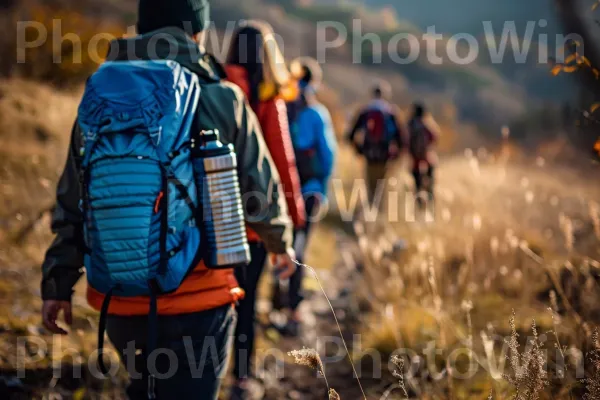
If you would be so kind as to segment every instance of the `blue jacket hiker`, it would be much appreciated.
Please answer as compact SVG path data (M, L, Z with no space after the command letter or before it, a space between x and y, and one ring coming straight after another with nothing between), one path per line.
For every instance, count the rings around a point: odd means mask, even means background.
M301 184L303 195L308 196L318 194L325 198L327 193L327 185L333 170L337 145L331 117L327 108L316 100L315 89L308 85L303 91L303 95L306 105L298 114L296 121L292 122L292 139L296 153L305 153L309 157L313 157L316 171L312 176L307 176L301 173Z
M309 232L319 212L319 205L326 201L327 189L333 170L337 145L331 116L326 107L317 101L316 92L318 84L316 77L320 76L320 67L316 61L309 59L304 59L291 63L301 63L299 81L301 94L297 100L288 106L288 112L290 116L291 133L306 211L307 220L305 226L296 230L294 237L294 248L299 262L304 263L304 254L308 244ZM289 310L287 325L282 329L284 334L295 336L299 335L300 321L300 315L297 309L303 299L302 290L303 268L298 268L290 278L287 295L283 295L280 285L276 281L273 293L273 306L277 309L285 308Z

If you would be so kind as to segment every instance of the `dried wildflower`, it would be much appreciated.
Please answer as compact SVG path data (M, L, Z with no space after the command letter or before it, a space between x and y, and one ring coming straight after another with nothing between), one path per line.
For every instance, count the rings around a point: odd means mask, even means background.
M593 368L593 372L589 378L583 379L586 384L587 393L583 396L583 400L592 400L600 398L600 351L599 334L597 329L595 329L592 335L593 342L594 348L590 353L590 360L592 363Z
M341 400L341 399L338 393L333 389L329 389L329 400Z
M518 334L516 331L515 316L515 312L513 308L512 314L509 320L509 324L511 329L511 335L508 344L507 342L510 352L510 356L506 356L509 358L510 364L516 375L519 369L519 353Z
M510 319L511 332L511 336L507 343L509 348L510 355L508 358L514 375L504 375L504 378L516 388L516 392L513 398L515 400L538 400L540 393L548 383L544 352L542 351L535 321L533 321L531 326L533 338L523 353L520 353L518 341L518 335L516 331L515 314L513 309L513 314Z
M324 371L322 362L318 354L315 349L305 348L299 350L293 350L287 353L294 358L294 362L299 365L307 366L318 371L320 374L324 375Z
M301 263L296 260L292 260L296 265L301 268L305 268L312 272L318 284L320 289L328 303L330 309L335 322L347 355L352 369L359 387L364 399L367 399L358 374L355 368L353 363L346 343L343 337L342 330L337 317L335 311L331 302L325 291L318 274L314 268L306 264ZM315 350L312 350L318 359L318 363L321 367L320 372L325 379L328 388L330 388L326 378L321 360ZM296 356L292 354L293 352L287 353L295 357ZM296 362L298 362L298 358L296 358Z
M550 298L550 302L552 311L557 314L557 319L559 316L559 310L557 294L556 294L555 290L550 290L549 296Z
M299 365L307 366L318 371L318 372L325 380L326 385L329 391L331 390L326 376L324 370L323 364L321 359L319 355L315 349L308 348L304 348L300 350L293 350L287 353L294 358L294 362Z
M471 300L463 300L461 305L461 309L465 312L467 321L468 336L467 337L467 345L470 351L469 354L470 359L472 358L473 344L473 333L472 335L473 330L471 314L471 310L473 309L473 304Z
M404 358L397 356L392 356L391 361L396 367L392 373L394 377L398 379L398 386L402 389L405 399L408 399L408 395L404 380Z

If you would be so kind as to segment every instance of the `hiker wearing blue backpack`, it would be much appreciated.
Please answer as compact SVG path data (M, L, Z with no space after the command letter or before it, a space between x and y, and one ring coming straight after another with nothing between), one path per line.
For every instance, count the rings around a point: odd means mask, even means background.
M365 107L361 109L347 137L348 141L354 146L358 154L365 158L366 166L365 178L369 202L371 204L375 201L377 196L382 196L387 170L390 162L399 156L403 140L404 130L397 117L398 111L396 107L389 102L391 95L391 86L386 82L381 82L373 88L373 98Z
M311 228L320 214L321 207L327 200L327 189L334 165L337 146L332 120L329 112L323 104L319 102L316 95L322 73L316 60L308 58L300 58L293 61L291 67L293 71L300 71L297 77L299 81L300 95L297 100L288 104L288 113L290 124L290 130L302 192L305 201L306 221L304 226L296 229L294 237L294 248L299 262L303 263ZM298 268L289 280L287 295L285 300L279 282L275 282L273 297L274 307L279 308L284 308L289 311L286 325L280 328L284 334L291 336L298 336L301 324L301 316L298 310L301 303L304 298L302 294L302 282L304 275L304 268Z
M138 37L111 41L108 59L88 81L73 131L68 158L57 188L57 203L52 224L56 237L46 254L41 287L43 324L51 333L68 334L56 324L60 313L69 326L72 321L71 297L84 265L88 283L87 300L100 314L98 341L100 371L108 372L102 358L105 330L132 378L126 394L132 399L216 399L229 354L230 339L236 318L234 304L243 294L236 281L232 268L249 262L249 250L245 230L246 225L261 237L282 280L290 276L295 270L291 223L279 180L255 116L239 87L222 81L222 70L212 57L204 53L205 34L209 19L209 6L206 0L139 0Z

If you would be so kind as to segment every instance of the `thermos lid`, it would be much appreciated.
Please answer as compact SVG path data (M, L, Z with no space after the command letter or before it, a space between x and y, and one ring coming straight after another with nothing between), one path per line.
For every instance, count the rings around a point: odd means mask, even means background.
M221 142L219 138L219 131L216 129L213 130L202 130L199 135L199 143L196 145L199 155L203 157L213 157L231 154L235 150L231 144L226 145Z

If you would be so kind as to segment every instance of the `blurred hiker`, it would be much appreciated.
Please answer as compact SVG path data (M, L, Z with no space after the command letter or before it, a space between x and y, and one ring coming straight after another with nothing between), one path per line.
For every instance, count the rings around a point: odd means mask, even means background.
M304 198L307 220L305 225L295 231L294 247L299 262L303 263L311 228L320 214L320 208L327 200L327 188L333 169L337 144L330 114L326 107L318 101L316 94L317 89L320 82L321 70L316 60L302 58L292 61L292 70L300 70L300 75L296 77L299 81L300 95L297 100L289 104L291 112L290 128L294 150ZM303 299L302 290L302 282L305 270L299 267L289 280L286 299L283 299L285 291L279 281L275 283L273 297L274 308L282 308L288 311L287 323L282 329L283 333L292 336L298 336L301 322L301 317L298 309Z
M52 224L56 237L45 256L41 288L43 325L52 333L67 334L57 323L59 313L71 325L73 289L84 265L88 282L87 299L92 307L100 311L99 348L101 355L105 328L132 380L127 390L129 399L216 399L229 354L230 339L237 319L234 305L242 294L231 266L248 259L244 224L231 225L241 214L246 215L247 225L260 236L282 278L289 277L295 269L291 225L282 189L255 115L237 86L221 81L222 68L203 50L209 18L209 6L206 0L139 0L138 37L111 41L108 61L89 79L73 131L68 158L57 188L57 205ZM219 215L217 205L234 205L229 220ZM228 227L235 233L231 240L224 241L219 226ZM208 219L198 211L200 207L211 212ZM242 204L241 199L246 194L253 194ZM215 243L224 246L215 252ZM237 165L230 144L235 150ZM106 368L99 358L99 367ZM218 185L228 189L220 192Z
M281 179L289 211L297 230L305 225L305 211L292 143L290 136L285 100L283 96L287 91L294 91L288 87L294 84L273 35L272 29L267 23L260 21L247 21L235 32L227 59L226 69L228 80L242 88L258 118L267 145ZM232 399L245 399L247 391L251 391L251 383L247 378L252 377L251 362L254 353L255 321L255 311L258 284L266 261L267 251L259 236L250 229L248 238L252 257L251 263L246 267L236 269L236 276L240 285L245 292L245 296L237 305L238 319L235 332L234 349L234 374L237 380L232 393Z
M429 200L433 200L434 169L437 163L437 155L435 149L435 145L440 135L440 131L439 127L433 118L427 111L424 105L416 102L413 106L412 116L408 124L408 149L413 160L412 167L412 173L415 185L415 193L419 200L419 204L423 204L421 197L419 196L422 191L426 192Z
M322 80L322 70L317 60L310 57L299 57L290 62L290 71L293 77L297 82L297 87L300 93L295 93L292 99L287 101L288 119L291 123L297 120L298 115L305 107L305 100L301 93L310 85L315 91L318 90Z
M398 111L389 101L391 94L391 88L387 82L382 82L373 88L372 94L373 98L360 112L347 138L352 143L359 154L365 158L366 164L366 172L365 176L368 195L370 204L374 203L378 188L383 189L384 181L389 163L399 156L402 140L403 130L397 118Z

